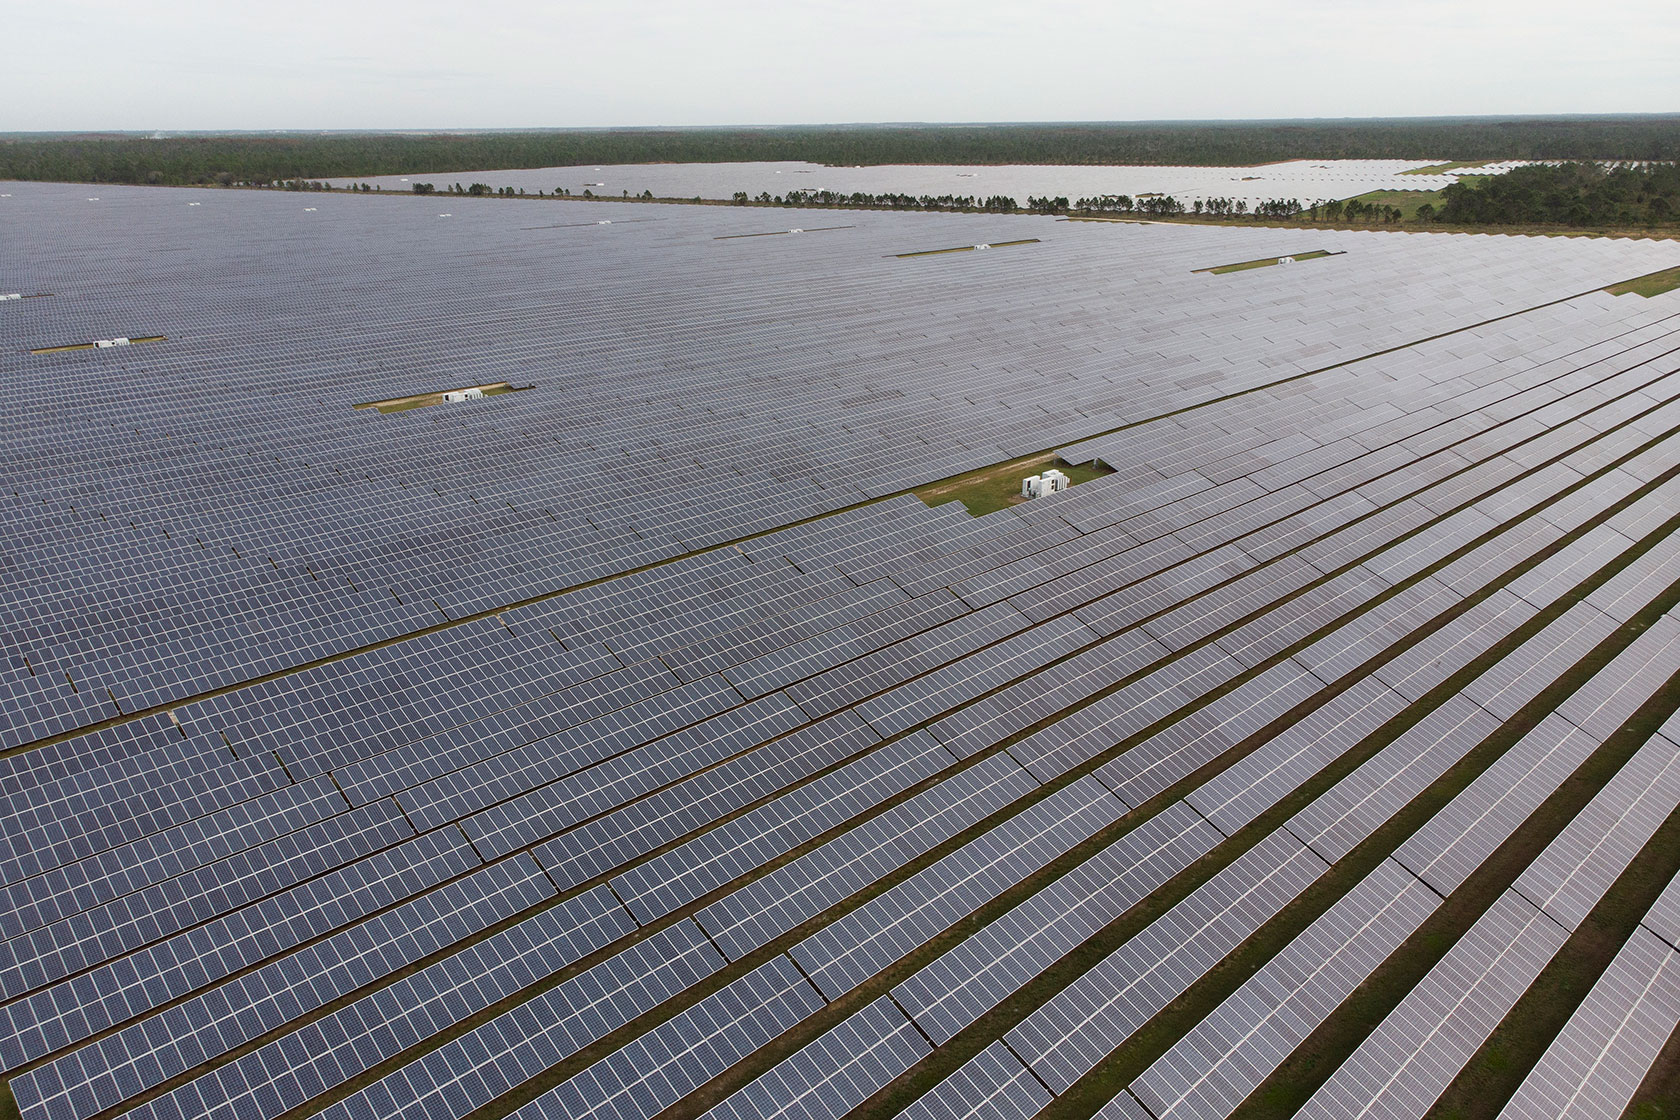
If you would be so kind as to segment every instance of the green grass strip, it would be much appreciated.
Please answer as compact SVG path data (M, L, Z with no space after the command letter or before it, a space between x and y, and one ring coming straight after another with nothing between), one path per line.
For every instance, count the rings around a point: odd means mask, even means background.
M1680 287L1680 267L1675 267L1612 285L1603 290L1617 296L1632 294L1648 298L1664 294Z
M895 254L896 258L903 259L974 251L984 249L991 249L1039 243L1042 239L1031 238L954 247L941 249L917 251Z
M1271 266L1279 264L1285 257L1273 257L1193 270L1192 273L1206 273L1216 275L1221 275ZM1324 250L1314 250L1304 253L1289 255L1289 259L1296 261L1304 261L1342 254Z

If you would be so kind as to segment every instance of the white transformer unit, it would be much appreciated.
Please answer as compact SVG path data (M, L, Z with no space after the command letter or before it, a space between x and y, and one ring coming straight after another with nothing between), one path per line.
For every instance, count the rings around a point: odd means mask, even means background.
M459 402L470 400L482 399L485 395L482 389L474 387L460 390L443 392L442 400L446 402Z
M1039 475L1029 476L1022 480L1021 496L1025 498L1037 498L1064 491L1071 485L1070 479L1060 471L1052 468Z

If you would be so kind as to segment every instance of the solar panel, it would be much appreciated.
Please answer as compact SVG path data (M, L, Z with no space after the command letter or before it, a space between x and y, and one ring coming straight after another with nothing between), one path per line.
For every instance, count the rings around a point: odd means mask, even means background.
M1600 744L1555 713L1545 719L1488 768L1447 806L1404 842L1393 857L1445 896L1458 888Z
M1440 898L1392 861L1384 861L1131 1083L1130 1090L1156 1117L1228 1116L1293 1049L1440 905ZM1211 1062L1202 1055L1218 1055Z
M1234 834L1405 708L1405 699L1381 683L1365 677L1186 795L1186 801L1228 836Z
M1672 945L1680 941L1680 876L1676 877L1662 893L1647 913L1641 924Z
M1108 1101L1095 1115L1103 1120L1149 1120L1150 1114L1129 1091L1122 1090Z
M614 889L640 919L648 922L696 899L922 781L954 764L955 760L927 735L913 735L882 747L678 847L628 870L613 881Z
M399 1054L427 1037L570 964L630 931L630 924L621 907L600 891L569 906L547 910L369 995L140 1106L133 1113L138 1120L190 1117L276 1117ZM661 979L652 986L689 983L718 966L715 950L691 929L636 946L636 963L653 972L663 965L681 979Z
M1124 815L1127 809L1093 778L1084 778L1030 806L920 872L801 941L788 952L830 1001L857 985Z
M663 930L418 1058L328 1108L321 1115L332 1118L415 1115L463 1117L716 972L723 964L722 958L692 923L682 922Z
M1566 929L1574 930L1680 802L1680 749L1660 734L1650 738L1521 875L1513 887Z
M175 192L105 191L97 208L40 184L23 188L22 288L58 293L5 306L22 348L156 331L165 343L0 358L13 378L54 387L14 402L0 535L23 560L0 595L0 747L31 746L0 761L0 1054L29 1120L117 1112L148 1092L147 1115L467 1115L541 1075L567 1078L525 1114L652 1117L763 1047L775 1067L720 1108L839 1116L1012 995L1052 971L1062 987L916 1106L931 1115L1030 1115L1083 1076L1491 731L1642 610L1642 636L1395 856L1442 887L1460 877L1664 681L1672 619L1650 623L1674 559L1661 480L1680 463L1665 384L1673 325L1664 306L1575 293L1673 262L1659 242L1323 234L1339 269L1191 275L1239 240L1253 258L1292 251L1287 230L1054 224L1040 219L860 213L838 239L759 238L746 210L670 207L644 222L534 222L518 203L470 205L442 223L429 203L241 192L182 207ZM1536 614L1589 594L1292 821L1249 849L1106 960L1066 983L1067 955L1202 857L1235 855L1245 827ZM1662 783L1640 763L1559 839L1522 888L1560 913L1585 906L1639 847ZM905 490L1059 446L1120 468L1067 493L974 517ZM1017 904L799 1051L775 1038L1009 892ZM1046 231L1028 254L889 259L941 223L953 244L994 243L1017 220ZM384 414L350 406L465 385L536 387ZM1386 931L1341 941L1321 927L1317 946L1363 969ZM581 1073L570 1058L620 1029L625 1045ZM1104 829L1116 837L1065 875L1044 873ZM1123 1092L1103 1115L1142 1109Z
M1029 792L1037 784L1008 757L994 755L959 773L702 909L695 918L733 961L772 938L831 907L870 882Z
M899 1120L1028 1120L1051 1102L1051 1095L1000 1040L983 1049L933 1089L924 1094L899 1114Z
M880 739L849 712L842 712L761 746L589 822L536 849L556 884L571 887L617 868L763 797L876 745ZM621 878L613 888L628 900L633 892ZM875 758L874 751L858 761Z
M744 975L512 1113L521 1120L594 1116L646 1120L824 1006L822 999L785 956L779 956Z
M708 1120L767 1120L784 1117L805 1120L837 1120L931 1051L931 1047L885 995L867 1005L708 1111Z
M1053 1091L1063 1092L1281 909L1326 870L1326 865L1287 833L1279 831L1267 837L1004 1035L1010 1046Z
M1130 805L1140 806L1296 707L1312 699L1325 683L1293 662L1285 661L1255 676L1201 710L1133 746L1095 772L1098 777Z
M1500 1113L1501 1120L1614 1120L1622 1115L1669 1037L1680 1023L1680 958L1670 945L1640 927L1634 933Z
M51 1083L65 1091L105 1073L126 1091L154 1086L356 990L542 901L552 890L541 869L528 862L512 861L483 869L199 995L163 1013L160 1019L145 1019L83 1049L71 1051L44 1068L21 1074L12 1081L14 1092L40 1102L55 1116L64 1112L47 1100L44 1085ZM30 1030L11 1036L28 1048L8 1056L9 1068L47 1052L49 1030L59 1042L79 1042L63 1009L56 1020L38 1019ZM582 896L561 906L561 913L585 916L604 907L598 894ZM91 1093L89 1104L107 1108L116 1103ZM83 1016L82 1034L93 1025ZM132 1009L144 1010L137 999Z
M1287 826L1326 859L1336 860L1348 853L1450 766L1500 726L1490 714L1457 694L1424 717L1386 747L1292 818Z
M1302 1108L1303 1118L1347 1115L1350 1110L1377 1111L1384 1115L1422 1117L1567 938L1567 932L1514 892L1506 891Z

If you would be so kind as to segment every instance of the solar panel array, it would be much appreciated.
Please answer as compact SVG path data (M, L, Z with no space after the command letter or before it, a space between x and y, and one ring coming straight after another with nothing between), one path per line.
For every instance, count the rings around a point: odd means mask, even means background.
M1116 1119L1234 1116L1288 1091L1308 1116L1422 1116L1478 1070L1478 1056L1555 964L1605 959L1487 1107L1517 1117L1614 1115L1636 1096L1680 1020L1680 851L1670 842L1680 800L1680 297L1608 297L1598 287L1680 262L1680 248L1660 242L1328 233L1316 266L1211 276L1192 269L1300 249L1286 230L1060 224L1040 218L858 214L820 239L756 238L754 211L576 203L577 223L544 226L533 205L472 199L442 222L426 199L114 189L25 184L8 193L22 236L0 261L0 289L53 293L4 306L8 467L0 828L0 1061L23 1120L614 1118L1015 1119L1093 1109ZM1045 449L1113 469L1065 493L975 517L904 490ZM502 380L533 389L385 414L351 405ZM1009 253L899 259L897 251L1039 237ZM32 354L52 344L157 334L147 346ZM1331 1053L1323 1040L1351 1016L1358 1043Z
M1272 199L1343 199L1379 190L1439 190L1466 174L1498 175L1525 161L1502 161L1460 171L1417 173L1445 160L1288 160L1256 167L956 165L830 167L798 161L587 166L429 173L329 180L338 187L366 182L385 191L411 191L413 182L428 182L446 192L452 184L473 182L535 194L563 190L612 198L649 191L660 198L728 200L738 191L779 196L791 191L988 197L1009 196L1024 208L1032 196L1172 195L1188 206L1196 199L1227 198L1255 204ZM577 219L564 215L551 220L567 222Z

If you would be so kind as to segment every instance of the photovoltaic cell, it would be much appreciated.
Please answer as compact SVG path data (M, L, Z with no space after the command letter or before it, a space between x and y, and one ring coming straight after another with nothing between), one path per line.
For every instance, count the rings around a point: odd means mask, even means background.
M647 1120L824 1006L821 996L800 975L790 959L779 956L743 976L512 1113L521 1120L548 1120L607 1117L617 1120Z
M1211 849L1221 837L1183 803L1176 803L1123 836L1072 871L942 955L893 989L893 998L937 1044L945 1042L1143 898L1156 887Z
M1335 1116L1422 1117L1565 941L1567 932L1514 892L1506 891L1302 1108L1303 1120Z
M803 1120L838 1120L933 1049L889 999L883 995L706 1112L707 1120L771 1120L776 1117Z
M1273 833L1018 1024L1005 1037L1010 1046L1052 1090L1062 1093L1292 900L1328 867L1286 832Z
M724 987L531 1106L535 1113L650 1117L821 1005L788 959L742 978L740 956L827 911L843 915L793 949L838 993L1009 889L1125 811L1089 775L1023 811L1038 785L1117 752L1100 775L1138 806L1293 709L1306 714L1232 770L1127 833L896 989L930 1033L958 1032L1219 842L1251 821L1459 667L1665 524L1676 507L1649 483L1680 464L1664 382L1674 327L1664 304L1573 294L1672 264L1659 243L1314 234L1350 252L1312 266L1210 278L1191 267L1299 250L1289 230L1059 225L1026 257L892 258L930 221L986 241L997 216L866 214L815 252L800 238L736 240L752 213L672 206L639 221L530 224L514 204L481 204L440 223L431 201L259 192L78 191L17 186L25 270L67 278L53 297L4 304L22 348L155 329L165 344L0 359L14 377L59 386L14 402L0 537L24 560L0 592L0 748L56 735L0 765L1 1059L32 1116L85 1119L173 1081L147 1108L275 1116L402 1052L408 1062L337 1109L454 1120L718 970ZM1279 832L1048 1003L961 1075L1011 1116L1038 1108L1037 1077L1069 1084L1312 882L1323 860ZM1674 547L1663 540L1458 697L1500 722L1671 582ZM958 504L930 508L906 489L1070 441L1121 468L1068 493L971 519ZM884 1002L780 1066L824 1087L807 1104L835 1113L917 1058L883 1043L922 1035ZM1327 857L1367 836L1473 741L1443 724L1372 761L1381 778L1306 834ZM1671 619L1644 628L1620 678L1588 681L1558 714L1602 739L1665 681ZM1563 772L1541 768L1474 813L1483 821L1419 863L1456 876ZM567 384L383 416L350 404L553 367ZM1605 826L1556 897L1587 897L1638 849L1638 828ZM605 898L599 942L543 933L539 920ZM860 905L858 897L982 821L988 832ZM1461 604L1555 542L1558 552L1464 611ZM521 1001L445 1045L437 1034L505 999ZM581 950L605 961L532 996ZM551 314L556 271L593 277ZM681 976L646 956L686 936ZM268 1036L268 1042L194 1080L188 1072ZM529 915L561 888L605 886ZM694 923L663 919L716 894ZM331 301L290 299L327 281ZM465 277L440 298L431 276Z
M1002 755L990 757L707 906L695 918L733 961L765 942L838 903L857 890L1031 791L1037 784L1011 760Z
M1392 861L1384 861L1129 1085L1132 1092L1158 1118L1226 1116L1413 931L1441 903L1439 897Z
M691 922L679 922L430 1052L320 1113L329 1120L378 1117L462 1118L722 968L722 958Z
M1680 957L1672 947L1642 927L1637 929L1500 1113L1501 1120L1615 1120L1620 1117L1680 1021Z
M1127 808L1089 776L1032 805L908 879L808 937L788 951L809 978L831 1001L860 983L1125 814Z
M981 1051L933 1089L924 1094L899 1114L899 1120L1028 1120L1050 1103L1052 1097L1002 1041L997 1041Z

